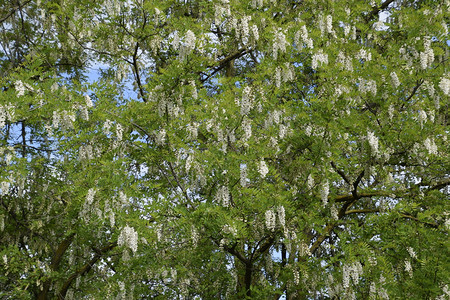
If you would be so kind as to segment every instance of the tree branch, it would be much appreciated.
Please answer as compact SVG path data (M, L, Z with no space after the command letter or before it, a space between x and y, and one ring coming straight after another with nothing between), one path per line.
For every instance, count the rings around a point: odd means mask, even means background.
M69 288L72 283L78 276L82 276L90 271L90 270L95 263L101 258L103 254L107 253L110 250L117 246L117 242L112 242L98 251L91 260L79 269L66 280L63 284L58 294L57 295L58 299L62 300L64 299Z

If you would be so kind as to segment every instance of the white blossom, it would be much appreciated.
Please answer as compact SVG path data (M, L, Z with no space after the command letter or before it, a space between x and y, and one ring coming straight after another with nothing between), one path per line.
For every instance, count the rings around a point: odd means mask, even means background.
M428 154L436 155L438 154L437 147L437 145L435 143L434 138L427 138L424 142L425 149L430 153Z
M250 111L252 108L253 97L251 89L249 86L245 86L242 93L242 98L240 102L240 109L241 115L247 115Z
M247 177L247 166L245 164L241 164L240 169L240 183L242 187L246 187L247 185L248 178Z
M322 65L327 65L328 63L328 54L324 53L322 49L319 49L312 57L312 63L311 67L316 70L319 65L319 63Z
M424 110L420 110L418 114L418 118L421 128L423 128L423 122L424 124L427 120L427 115L425 111Z
M90 188L88 191L86 198L86 204L88 205L92 205L93 201L94 201L94 197L97 191L95 188Z
M15 83L15 88L17 93L17 97L24 96L25 94L26 89L25 86L21 80L17 80Z
M192 122L194 123L190 123L187 125L188 139L191 140L196 140L198 136L198 125L200 125L196 122Z
M285 210L284 206L278 206L277 208L277 212L279 223L283 229L285 226Z
M269 231L274 231L276 226L276 216L273 210L272 209L265 211L265 222L267 229L271 230Z
M234 237L238 236L237 235L237 231L236 227L228 224L227 224L222 227L222 231L226 234L230 234Z
M259 39L259 33L257 25L252 25L252 31L255 41L258 41Z
M377 85L375 80L364 80L366 79L359 78L360 82L358 87L360 92L364 94L368 92L370 92L374 95L376 95L377 91Z
M175 31L173 35L172 43L172 47L176 50L178 50L179 49L180 39L178 32L179 31Z
M333 32L332 25L332 17L331 15L327 15L326 20L326 28L328 33L332 33Z
M118 238L118 246L120 246L124 245L131 249L134 253L136 253L138 245L138 234L133 228L126 225L122 230Z
M156 133L156 141L157 145L161 145L160 146L164 144L166 137L166 133L165 129L162 129Z
M258 171L263 179L264 178L265 178L269 171L269 170L264 160L261 160L259 163L258 167Z
M128 198L124 192L123 191L119 191L119 197L118 197L120 202L122 205L126 205L128 202Z
M338 210L335 204L333 204L330 209L331 215L334 220L338 220L339 219L338 214Z
M14 122L15 113L14 108L15 107L11 104L7 104L5 105L0 105L0 129L4 127L6 125L6 121L9 120L10 122Z
M94 158L94 155L92 145L88 144L86 145L82 145L80 146L78 155L79 161L81 161L90 160Z
M194 33L190 30L189 29L186 33L185 38L185 42L186 46L188 49L193 50L195 47L196 37Z
M442 77L439 83L439 86L440 88L446 96L450 95L450 79L445 77Z
M325 180L322 184L320 192L321 199L324 207L325 206L326 206L328 202L329 188L329 184L328 180Z
M405 260L405 271L410 275L408 276L413 277L413 272L411 262L409 260Z
M275 80L274 79L275 83L275 86L278 88L280 88L281 84L281 69L280 67L276 67L274 74Z
M8 195L9 193L10 182L4 181L3 181L0 183L1 195Z
M118 142L122 141L123 136L123 132L124 130L121 124L118 123L116 126L116 137Z
M111 134L111 131L110 130L113 124L111 120L107 119L104 123L102 128L103 128L105 134Z
M359 52L357 53L356 58L360 60L371 61L371 53L362 48L361 48Z
M312 130L312 128L309 124L305 129L305 133L307 136L311 136Z
M228 186L220 186L216 192L215 197L215 201L221 204L225 207L228 207L230 203L230 195L229 191Z
M242 128L244 132L243 138L242 139L244 142L249 140L252 135L251 120L246 117L244 117L242 123Z
M199 233L193 225L191 228L191 236L194 247L196 247L200 237Z
M372 152L374 155L378 155L379 154L378 143L378 139L373 132L369 131L367 133L367 139Z
M391 78L391 83L394 88L397 88L400 84L400 82L396 73L395 72L391 72L390 74Z
M244 16L241 20L240 24L241 34L241 39L243 44L245 45L248 43L249 35L250 31L248 23L251 19L251 16Z
M314 186L314 179L310 173L307 178L307 187L310 191Z
M277 59L278 55L278 51L285 52L286 52L286 47L287 43L286 38L284 34L281 29L279 29L275 31L275 34L273 44L273 56L275 60Z
M434 52L432 48L430 47L431 45L431 40L429 37L425 37L427 38L424 38L424 51L422 52L420 52L420 64L422 69L426 69L431 66L434 61Z
M92 108L93 107L93 103L89 95L85 95L85 99L86 105L88 108Z
M417 256L413 248L411 247L407 247L407 250L409 254L412 258L417 259Z

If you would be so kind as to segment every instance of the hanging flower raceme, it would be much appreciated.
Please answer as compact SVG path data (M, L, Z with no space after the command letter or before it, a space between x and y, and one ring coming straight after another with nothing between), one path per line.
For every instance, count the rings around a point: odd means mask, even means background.
M122 246L123 245L129 248L134 252L132 253L136 253L138 245L138 234L133 228L126 225L122 230L118 238L118 246Z

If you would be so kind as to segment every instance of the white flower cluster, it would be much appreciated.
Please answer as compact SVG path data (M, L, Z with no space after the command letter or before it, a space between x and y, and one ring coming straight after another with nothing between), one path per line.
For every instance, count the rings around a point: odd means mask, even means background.
M371 61L372 58L371 53L362 48L356 55L356 58L359 60Z
M227 224L222 227L222 231L226 234L230 234L234 237L238 236L237 235L237 231L236 227L228 224Z
M435 143L434 138L427 138L424 142L425 149L430 153L428 154L436 155L438 154L437 145Z
M311 190L314 186L314 179L310 173L307 178L307 182L306 183L308 190Z
M241 115L247 115L250 111L252 109L253 103L253 96L251 88L249 86L245 86L242 93L242 98L240 102L240 111Z
M94 158L94 155L92 145L88 144L86 145L81 145L79 149L78 156L79 161L81 161L90 160Z
M0 184L1 193L0 194L3 195L8 195L9 193L10 182L4 181L3 180Z
M299 251L299 255L302 256L311 256L310 248L308 246L303 240L300 244Z
M246 117L244 117L241 125L244 132L244 134L242 138L243 143L244 142L248 141L251 137L252 135L251 120Z
M159 130L155 135L155 138L156 144L162 146L160 145L164 145L166 137L166 133L165 129L163 129Z
M331 215L334 220L338 220L339 218L338 213L339 213L337 208L335 204L333 204L330 209Z
M307 48L313 49L313 41L312 39L308 37L308 33L307 29L305 25L303 25L300 29L300 30L296 32L295 36L294 41L296 45L299 49L303 47L300 43L305 44Z
M376 95L377 91L377 85L375 80L367 80L360 78L359 79L359 85L358 87L360 92L364 94L368 92L370 92L374 95Z
M439 83L439 86L443 92L446 96L450 95L450 79L445 77L442 77Z
M259 163L258 167L258 171L263 179L264 178L265 178L269 171L268 167L267 166L267 165L264 160L261 160Z
M0 105L0 129L4 127L7 121L13 122L14 120L15 113L14 112L14 106L10 104L6 105Z
M240 183L242 187L246 187L247 185L248 178L247 171L247 166L245 164L241 164L240 169Z
M328 180L325 180L322 184L320 191L320 194L322 202L324 207L326 206L328 202L329 188L329 184Z
M329 33L333 33L332 21L332 17L331 15L327 15L326 18L326 31Z
M229 190L227 186L221 186L216 192L214 199L217 203L221 203L224 207L228 207L230 203L230 195Z
M138 245L138 233L133 229L135 228L129 227L127 224L122 230L118 238L118 246L120 246L124 245L130 248L133 252L134 253L136 253Z
M397 88L400 84L399 78L398 77L396 73L395 72L391 72L390 75L391 79L391 83L394 88Z
M422 69L425 69L429 67L433 64L434 60L434 52L432 48L431 47L431 40L429 37L425 37L423 42L424 48L425 48L423 52L420 52L420 67L421 65Z
M413 248L411 247L407 247L407 250L409 254L412 258L417 259L417 256Z
M34 91L33 87L30 85L26 83L24 83L20 80L16 80L14 85L17 93L17 97L24 96L26 91Z
M103 127L104 132L106 135L111 134L111 130L110 130L113 124L113 122L111 120L107 119L104 123L102 129Z
M85 95L85 99L86 105L88 108L92 108L93 107L93 103L89 95Z
M347 289L350 287L350 278L352 279L356 286L359 282L359 278L363 273L362 264L358 261L350 265L346 264L344 264L343 269L343 283L342 283L344 288Z
M432 48L430 47L431 45L431 40L429 37L425 37L424 40L424 51L422 52L420 52L420 64L422 69L426 69L431 66L434 61L434 52Z
M372 152L376 157L379 153L378 144L378 139L373 132L369 131L367 133L367 139Z
M249 40L250 33L249 24L248 24L251 19L251 16L245 16L241 19L240 26L241 40L244 45L247 45Z
M255 42L259 40L259 30L257 25L252 25L251 29L255 40Z
M198 130L199 124L196 122L192 122L194 123L189 123L187 126L187 138L190 140L196 140L198 136Z
M319 49L312 57L312 62L311 67L316 70L319 65L319 63L322 65L327 65L328 63L328 54L324 53L322 49Z
M214 22L217 28L218 27L219 27L222 22L223 16L230 16L231 14L230 5L227 3L222 3L226 5L215 4Z
M121 124L117 123L116 128L116 137L118 142L122 141L123 137L123 134L124 130Z
M86 198L86 202L84 202L88 205L92 205L92 204L94 200L95 195L97 191L98 190L94 188L90 188L88 191Z
M292 66L288 63L287 64L286 62L285 67L286 68L276 67L274 74L274 78L275 86L278 88L280 88L282 82L287 82L292 81L295 79L294 70Z
M405 271L410 275L408 276L413 277L413 272L411 263L407 258L405 261Z
M274 39L273 44L273 58L276 60L278 56L278 52L279 50L284 53L285 51L286 53L286 47L287 43L286 38L284 34L281 29L280 27L279 29L275 31Z
M276 216L275 212L271 209L265 212L265 220L266 228L273 232L275 230L276 226Z
M278 206L277 208L277 212L279 223L283 229L285 226L285 210L284 206Z
M271 209L267 210L265 213L265 224L267 229L273 232L277 226L277 215L278 217L278 224L279 224L281 228L285 228L285 211L284 206L279 206L275 209L277 210Z
M336 59L336 63L342 64L342 69L344 69L348 71L353 72L353 66L352 59L350 56L346 56L342 51L340 51Z
M192 50L195 48L196 37L194 33L190 30L188 30L185 35L184 39L185 45L187 49Z
M420 110L418 114L418 117L417 118L419 121L421 128L423 128L423 122L424 124L427 120L427 115L425 111L424 110Z
M191 228L191 234L192 242L195 248L197 246L200 236L198 231L197 230L193 225Z
M73 129L73 124L75 121L75 115L73 112L65 111L65 110L60 112L56 111L53 112L53 122L52 124L53 128L57 129L61 124L62 129L64 130Z

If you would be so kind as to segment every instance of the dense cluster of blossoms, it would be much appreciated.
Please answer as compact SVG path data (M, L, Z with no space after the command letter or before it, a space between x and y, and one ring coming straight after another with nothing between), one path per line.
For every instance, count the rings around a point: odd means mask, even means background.
M138 233L131 227L127 225L122 229L122 230L118 238L118 245L120 246L124 245L131 249L134 253L136 253L138 245Z
M258 171L263 179L264 178L265 178L269 171L268 167L267 166L267 165L264 160L261 160L259 163L258 167Z

